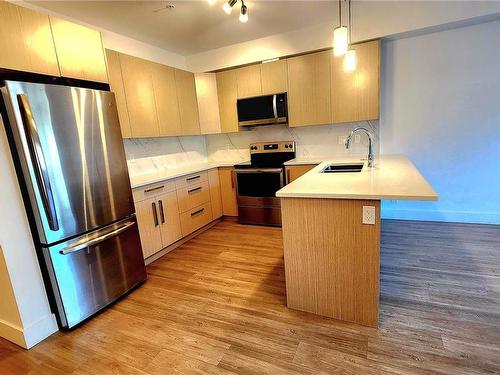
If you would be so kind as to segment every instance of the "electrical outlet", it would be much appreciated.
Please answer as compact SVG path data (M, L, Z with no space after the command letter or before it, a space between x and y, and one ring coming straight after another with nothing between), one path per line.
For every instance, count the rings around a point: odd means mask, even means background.
M338 144L341 145L345 145L345 144L347 137L342 135L339 135L338 138Z
M356 134L354 138L354 142L355 144L359 144L361 141L361 135L357 134Z
M363 217L362 221L364 225L365 224L375 225L376 218L376 213L375 206L363 206Z

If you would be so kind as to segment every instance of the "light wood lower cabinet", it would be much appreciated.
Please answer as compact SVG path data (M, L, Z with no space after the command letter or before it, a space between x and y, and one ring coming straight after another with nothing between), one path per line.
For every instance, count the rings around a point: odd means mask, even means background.
M210 201L210 192L209 185L207 181L202 182L188 185L177 190L179 205L180 212L184 212Z
M181 225L183 237L188 235L212 221L212 215L210 202L209 202L182 213L181 214Z
M159 222L157 199L153 198L138 202L135 202L136 214L144 258L146 258L152 255L162 249L162 243L161 232Z
M305 165L299 165L287 166L285 167L286 177L286 182L289 183L295 180L315 167L318 164L309 164Z
M162 245L163 248L179 240L182 236L177 195L176 191L166 193L162 194L157 197L158 205L159 217Z
M210 190L210 197L213 219L216 219L222 216L223 212L222 206L222 202L220 184L219 169L215 168L208 171L208 178Z
M4 1L0 1L0 67L10 69L59 76L59 69L48 16Z
M222 167L224 168L219 168L220 186L222 200L222 204L223 214L226 216L238 216L238 209L236 191L236 184L234 172L234 167Z
M61 76L66 77L107 83L108 81L104 50L100 32L74 23L51 16L50 22Z

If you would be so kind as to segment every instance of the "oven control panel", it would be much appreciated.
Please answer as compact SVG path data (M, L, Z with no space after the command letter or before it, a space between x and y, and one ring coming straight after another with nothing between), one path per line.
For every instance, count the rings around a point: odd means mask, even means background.
M277 142L262 142L250 144L250 154L261 153L283 152L287 152L294 153L295 151L295 141L281 141Z

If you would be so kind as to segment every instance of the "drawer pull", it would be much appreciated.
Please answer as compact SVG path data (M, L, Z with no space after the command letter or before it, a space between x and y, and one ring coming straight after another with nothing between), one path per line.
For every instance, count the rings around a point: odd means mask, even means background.
M197 176L186 178L186 181L190 181L201 178L201 176L199 175Z
M201 186L190 190L188 190L189 195L190 194L194 192L199 191L203 188Z
M164 212L163 201L161 200L158 201L160 214L161 223L164 224L165 222L165 216Z
M164 187L164 185L160 185L162 186L158 186L153 188L145 189L144 192L145 193L151 192L156 190L163 189Z
M192 213L191 214L192 217L201 213L206 209L203 208L201 209L200 209Z

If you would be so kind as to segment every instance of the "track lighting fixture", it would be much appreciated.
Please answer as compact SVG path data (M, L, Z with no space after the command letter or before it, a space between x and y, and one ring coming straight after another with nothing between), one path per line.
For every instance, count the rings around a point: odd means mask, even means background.
M223 9L226 14L230 15L232 11L232 7L237 3L237 0L228 0L228 2L223 5Z
M248 20L248 9L246 5L245 5L243 0L242 0L242 4L240 12L239 21L243 23L246 23Z

